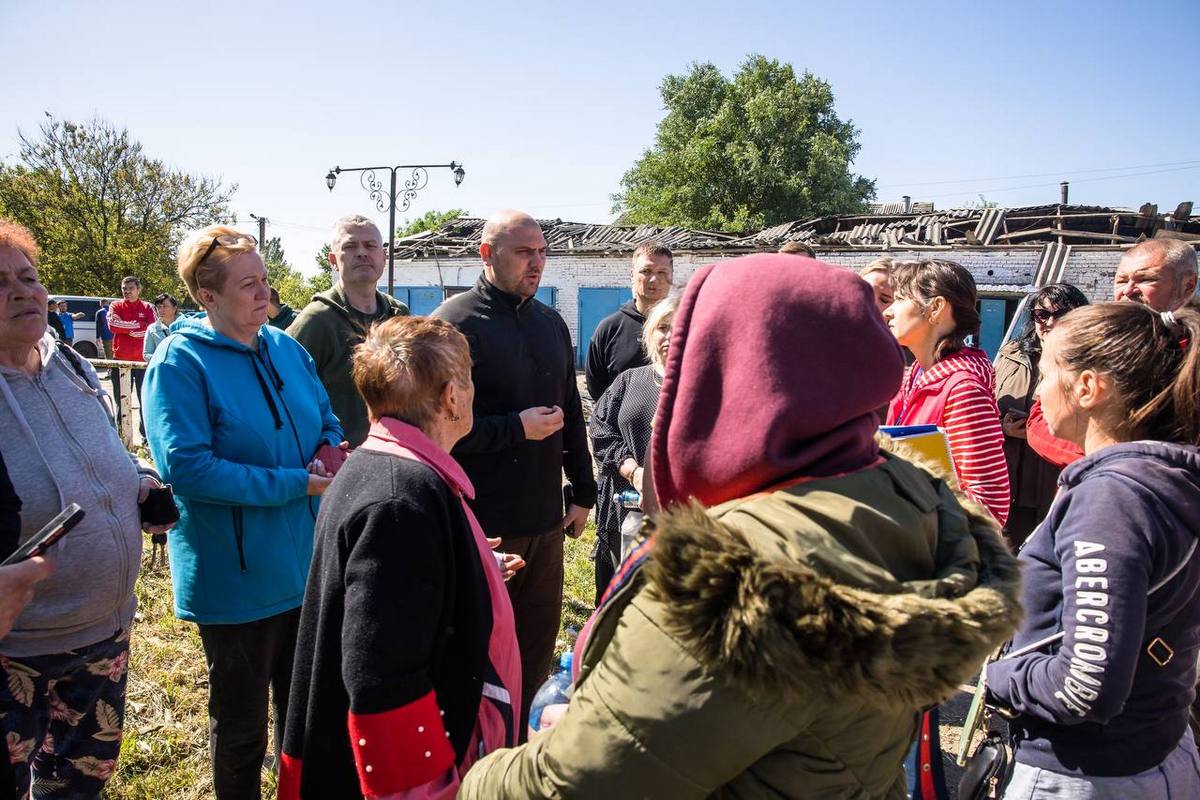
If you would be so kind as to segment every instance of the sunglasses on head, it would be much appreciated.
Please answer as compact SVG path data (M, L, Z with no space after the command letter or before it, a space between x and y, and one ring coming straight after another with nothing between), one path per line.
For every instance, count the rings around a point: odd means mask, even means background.
M240 233L232 235L219 235L213 238L211 243L197 263L197 266L204 263L207 259L218 246L225 246L229 247L244 243L248 243L252 246L257 246L258 242L253 235Z
M1060 309L1052 310L1038 308L1031 311L1031 316L1037 323L1044 324L1062 315L1065 311Z

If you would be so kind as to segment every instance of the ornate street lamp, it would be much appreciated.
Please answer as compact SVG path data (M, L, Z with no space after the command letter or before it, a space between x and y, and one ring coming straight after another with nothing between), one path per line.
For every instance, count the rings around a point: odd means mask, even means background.
M344 172L361 172L360 182L376 205L377 210L389 212L388 271L388 294L392 295L394 288L394 241L396 230L395 218L397 210L407 211L419 191L425 188L428 182L428 169L447 168L451 170L456 187L460 186L465 176L465 170L460 163L453 161L447 164L400 165L393 167L342 168L337 165L326 174L325 181L328 189L332 191L340 174ZM390 189L385 193L383 182L376 178L376 171L390 171ZM412 170L411 174L403 180L403 187L398 192L397 171Z

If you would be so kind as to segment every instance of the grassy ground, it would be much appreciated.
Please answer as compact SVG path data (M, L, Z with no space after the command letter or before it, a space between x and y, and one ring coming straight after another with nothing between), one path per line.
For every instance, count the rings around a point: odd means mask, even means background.
M165 568L148 569L148 555L136 589L140 607L132 634L126 726L118 768L104 795L107 800L197 800L213 796L207 750L207 680L202 649L195 625L176 620L172 612L170 575ZM573 646L575 635L593 610L594 580L590 554L595 538L591 525L580 539L566 541L563 625L556 649L556 655ZM274 798L274 777L263 771L263 798Z
M125 734L118 769L103 796L108 800L198 800L211 797L211 777L207 757L207 680L200 641L194 625L176 620L172 612L170 577L165 568L147 569L146 562L137 587L139 610L132 635L130 671ZM589 556L596 540L591 524L581 539L565 541L564 613L555 658L574 644L575 636L594 609L594 571ZM951 752L957 743L957 728L966 705L944 709L942 733L944 752ZM274 776L263 771L263 797L275 798ZM952 786L957 780L957 772L947 758L947 776Z

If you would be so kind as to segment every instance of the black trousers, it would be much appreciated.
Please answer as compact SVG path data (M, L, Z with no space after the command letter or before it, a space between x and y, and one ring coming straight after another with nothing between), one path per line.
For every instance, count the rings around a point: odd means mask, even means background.
M227 625L203 624L198 626L204 649L209 679L210 752L216 800L259 800L261 775L267 743L268 707L268 687L274 712L274 738L275 764L279 763L300 613L298 609L253 622Z
M520 555L527 563L507 584L513 608L522 668L522 703L519 730L521 742L527 737L528 714L534 694L548 676L561 620L564 572L563 557L563 534L555 532L539 536L503 539L500 551Z

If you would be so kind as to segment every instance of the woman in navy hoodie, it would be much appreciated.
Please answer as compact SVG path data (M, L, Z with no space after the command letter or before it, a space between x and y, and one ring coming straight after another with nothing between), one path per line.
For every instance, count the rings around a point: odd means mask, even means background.
M301 605L311 558L318 499L332 479L326 469L340 462L342 432L310 357L294 339L266 324L269 295L266 272L253 237L224 226L210 226L185 238L178 252L179 275L206 313L181 320L155 352L144 383L145 418L151 452L165 480L172 482L182 518L168 540L176 616L198 624L209 676L210 753L217 800L257 798L267 739L268 684L274 696L277 751L281 742Z
M1047 516L1021 549L1026 621L1004 657L990 665L985 675L990 703L1015 712L1016 769L1004 797L1139 798L1200 798L1200 759L1187 724L1200 644L1200 452L1200 317L1195 311L1159 312L1135 303L1111 303L1077 309L1064 316L1043 343L1038 394L1051 433L1082 447L1085 456L1062 471L1058 495Z

